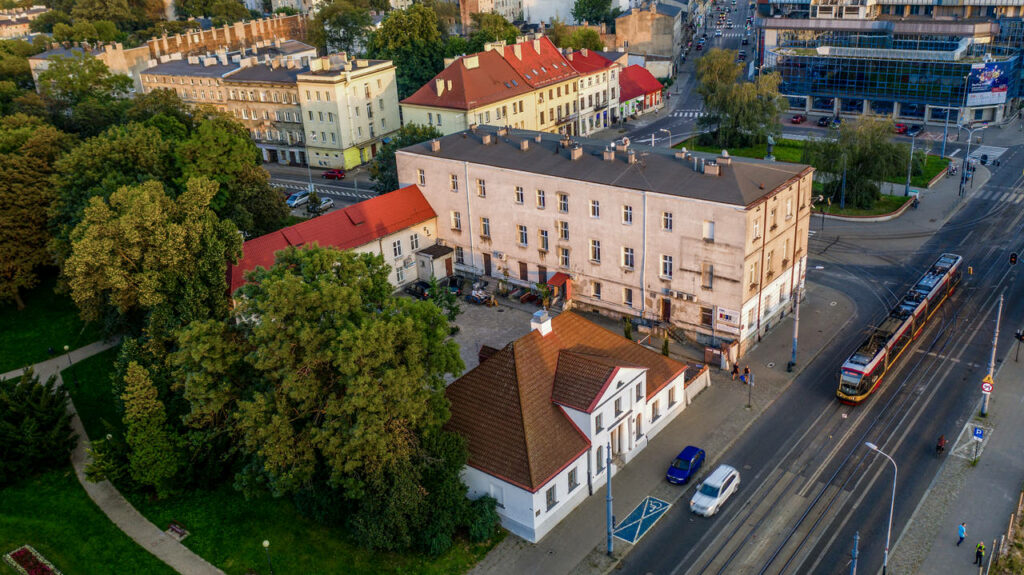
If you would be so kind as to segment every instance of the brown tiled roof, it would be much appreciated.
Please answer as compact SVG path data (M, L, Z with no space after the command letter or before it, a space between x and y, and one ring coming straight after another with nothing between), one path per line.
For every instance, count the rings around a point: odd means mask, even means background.
M568 61L546 35L545 36L535 40L531 40L499 48L503 52L505 59L529 84L535 88L544 87L579 75L570 65Z
M461 57L440 72L431 80L401 103L405 104L468 110L530 92L530 86L497 51L492 50ZM467 69L467 59L478 58L476 66ZM444 84L438 96L438 81Z
M685 370L685 365L641 346L567 311L552 319L550 333L545 337L534 331L511 343L451 384L446 391L452 415L446 427L468 439L469 465L534 492L590 447L589 440L552 399L557 380L566 390L593 387L595 379L600 377L600 368L579 376L585 382L573 382L570 377L582 357L606 367L613 365L647 368L647 393L658 389ZM560 366L563 356L568 363Z
M602 393L613 379L619 367L624 367L622 362L606 356L579 352L563 349L560 353L554 380L552 398L555 403L588 413L592 411Z

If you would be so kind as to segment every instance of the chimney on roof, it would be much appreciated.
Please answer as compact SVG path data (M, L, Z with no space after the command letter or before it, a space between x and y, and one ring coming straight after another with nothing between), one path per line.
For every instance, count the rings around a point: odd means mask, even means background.
M477 133L478 125L479 124L473 123L469 125L469 129L473 134Z
M513 46L513 51L515 56L517 60L522 60L522 57L521 44L518 43Z
M542 137L541 133L538 132L535 136L534 139L537 143L540 143L542 141Z
M360 59L356 60L356 65L361 68L368 67L369 65L368 60L364 59Z
M479 56L475 54L474 55L463 57L463 63L466 69L469 70L475 69L479 67Z
M541 43L540 39L534 39L533 42L533 46L535 51L539 54L541 53Z
M445 89L445 80L441 78L435 79L435 90L438 97L442 95Z
M570 159L574 161L580 159L583 154L583 147L579 144L574 144L570 149Z
M714 161L709 161L704 164L704 168L703 172L707 175L717 176L721 174L721 170L719 165Z
M628 137L624 137L619 141L615 142L615 150L619 152L625 152L629 149L630 141Z
M529 140L527 139L523 139L522 141L521 139L519 146L521 151L527 151L529 147Z
M489 145L493 142L493 138L492 134L488 133L484 133L482 137L482 144L485 145Z
M717 163L720 165L731 165L732 161L732 159L729 155L725 155L723 156L722 156L717 159Z
M439 139L434 138L436 139L431 140L430 144L430 148L432 152L439 152L440 150L440 143Z
M451 57L445 57L443 61L443 67L446 68L452 64L456 59L457 58Z
M501 127L497 130L496 134L500 137L504 137L508 136L509 132L507 125L506 127Z
M603 159L606 161L614 161L615 157L615 150L610 147L606 146L605 150L603 152Z
M451 80L450 79L446 81L446 85L448 90L451 91L453 87L453 84Z
M582 48L581 52L584 57L588 57L589 53L589 50L586 48Z
M637 157L636 152L634 149L630 149L627 153L627 157L629 165L630 164L635 164L637 161Z
M571 145L572 141L567 134L563 134L561 139L560 142L560 146L563 148L567 148Z
M542 337L551 333L551 318L545 310L539 310L533 314L531 318L531 331L538 331Z

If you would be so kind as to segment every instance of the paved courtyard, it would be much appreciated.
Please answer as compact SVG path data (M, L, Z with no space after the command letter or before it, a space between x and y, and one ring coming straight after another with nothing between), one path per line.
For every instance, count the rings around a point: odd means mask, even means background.
M454 338L459 345L461 355L467 372L479 365L478 352L483 345L500 348L530 332L530 322L532 313L539 309L534 306L520 306L517 301L514 307L506 298L498 298L499 303L498 307L488 307L469 303L464 300L460 301L462 311L455 323L461 328Z

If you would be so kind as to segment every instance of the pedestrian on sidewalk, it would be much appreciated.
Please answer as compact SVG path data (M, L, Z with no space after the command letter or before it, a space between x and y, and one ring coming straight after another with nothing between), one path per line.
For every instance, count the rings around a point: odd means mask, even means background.
M744 369L743 376L741 379L743 382L749 384L750 378L750 372L749 365L747 365Z
M974 563L978 565L983 565L983 561L985 549L984 542L979 542L976 548L976 559Z
M732 380L735 380L739 375L739 367L737 362L734 362L733 365L731 373L732 377Z
M965 540L966 532L966 522L962 522L958 528L958 533L959 539L956 546L958 546Z

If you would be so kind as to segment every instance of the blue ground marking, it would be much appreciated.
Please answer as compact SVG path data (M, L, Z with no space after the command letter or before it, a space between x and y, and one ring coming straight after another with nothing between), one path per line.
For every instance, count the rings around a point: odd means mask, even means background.
M653 497L646 497L627 517L618 524L614 531L615 537L632 544L636 543L656 522L671 506L671 504Z

